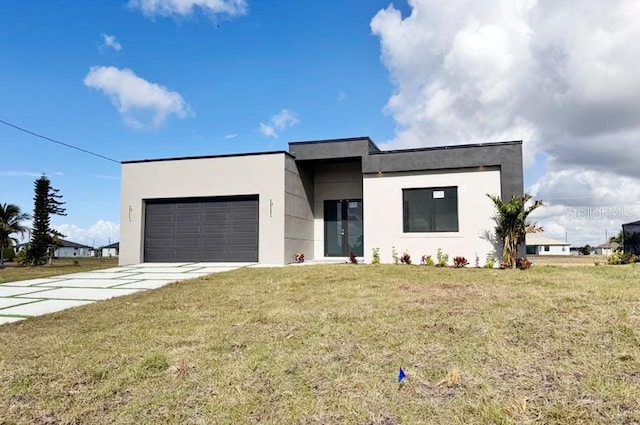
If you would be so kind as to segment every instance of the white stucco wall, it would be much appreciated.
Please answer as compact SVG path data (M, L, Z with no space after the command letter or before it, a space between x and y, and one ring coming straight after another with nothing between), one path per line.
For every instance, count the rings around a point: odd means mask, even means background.
M545 245L536 245L537 249L537 255L543 256L546 255L558 256L559 255L570 255L570 251L569 246L553 245L548 245L549 249L548 251L545 251Z
M54 257L62 258L69 257L88 257L92 255L91 248L81 248L63 247L59 247L54 250Z
M258 258L260 262L279 264L284 263L284 153L268 154L130 163L122 164L121 195L120 245L119 265L136 264L143 261L144 214L144 199L255 195L259 195L259 251Z
M101 253L102 257L114 257L118 256L118 250L115 248L103 248Z
M374 246L380 249L381 263L392 263L392 249L393 245L400 256L405 251L410 254L413 262L418 264L422 255L431 255L435 262L438 248L449 254L449 264L455 256L464 256L474 266L476 253L482 266L488 253L493 252L499 256L490 239L493 234L495 209L493 203L485 194L501 194L500 171L494 168L482 169L424 173L420 172L369 174L365 175L363 181L363 192L365 256L366 261L370 263ZM458 186L458 232L403 233L403 189L440 187Z

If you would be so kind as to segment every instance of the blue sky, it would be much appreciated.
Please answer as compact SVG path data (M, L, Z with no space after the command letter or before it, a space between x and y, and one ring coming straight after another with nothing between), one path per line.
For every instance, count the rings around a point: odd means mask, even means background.
M604 11L597 1L585 1L581 9L527 0L452 1L446 8L434 0L389 1L361 0L316 2L229 0L139 0L103 2L8 2L0 18L0 120L120 160L287 149L287 142L368 135L384 147L394 148L525 139L525 186L548 203L539 218L553 236L573 235L571 242L596 242L605 227L614 232L625 218L604 217L605 221L576 220L572 209L629 207L629 215L640 211L637 168L628 153L638 154L638 97L633 94L640 68L636 24L640 11L629 2L613 1ZM16 203L29 213L32 209L33 183L38 174L45 172L67 201L68 217L55 217L52 223L73 240L98 245L118 239L120 165L77 152L0 125L3 158L0 164L0 202ZM622 150L606 149L613 143Z

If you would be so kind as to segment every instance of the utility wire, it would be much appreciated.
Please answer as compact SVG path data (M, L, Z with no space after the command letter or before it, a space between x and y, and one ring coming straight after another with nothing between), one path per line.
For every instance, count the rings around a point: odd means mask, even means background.
M63 146L80 151L87 154L95 156L108 161L114 162L119 164L121 162L116 160L102 155L82 148L47 137L26 129L0 119L0 123L31 135Z

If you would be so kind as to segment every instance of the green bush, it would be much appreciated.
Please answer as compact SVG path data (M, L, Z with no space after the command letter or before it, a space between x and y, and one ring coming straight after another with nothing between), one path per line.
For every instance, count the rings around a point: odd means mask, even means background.
M496 262L496 258L494 253L491 252L487 254L485 263L484 268L490 268L490 269L494 268Z
M607 257L607 264L612 265L630 264L636 262L640 261L640 256L628 253L618 252L614 252L612 255Z
M380 248L373 248L372 259L372 264L380 264Z
M443 252L441 248L438 248L437 253L437 266L441 267L445 267L448 266L449 255Z
M3 249L3 257L5 262L12 262L14 259L16 255L13 247L8 247Z

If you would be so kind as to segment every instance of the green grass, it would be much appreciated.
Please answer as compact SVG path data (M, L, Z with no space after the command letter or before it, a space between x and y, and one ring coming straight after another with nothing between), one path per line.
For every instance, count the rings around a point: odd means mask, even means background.
M0 326L0 422L22 424L293 424L585 424L638 423L640 417L640 266L535 267L530 270L445 269L408 266L327 265L270 269L241 269L4 326ZM401 387L395 381L401 365L409 376Z
M23 267L15 263L5 263L5 267L0 269L0 284L23 280L50 277L64 274L84 272L88 271L108 268L117 266L118 258L93 258L66 258L54 259L53 264L34 267L29 266Z

